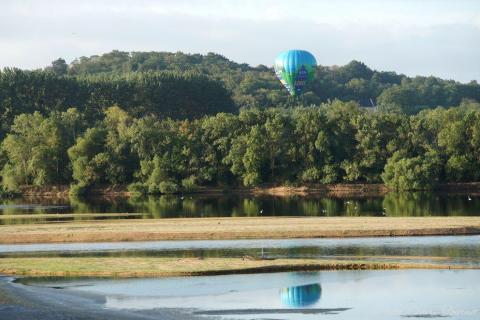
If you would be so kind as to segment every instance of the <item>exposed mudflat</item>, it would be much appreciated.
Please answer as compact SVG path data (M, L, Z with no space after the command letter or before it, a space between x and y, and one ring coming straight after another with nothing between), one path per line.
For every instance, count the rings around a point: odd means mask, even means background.
M300 217L242 217L240 218L182 218L151 220L133 219L129 220L81 222L53 224L15 225L0 225L0 243L8 244L19 243L88 242L135 241L170 240L246 239L279 239L302 238L351 237L406 236L446 235L463 235L480 234L480 217Z

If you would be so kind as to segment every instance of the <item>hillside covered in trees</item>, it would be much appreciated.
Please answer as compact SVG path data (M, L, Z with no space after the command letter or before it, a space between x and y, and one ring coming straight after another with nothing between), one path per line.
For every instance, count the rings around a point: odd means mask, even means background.
M356 60L342 67L318 66L315 78L300 99L289 97L269 67L238 64L216 54L205 55L176 53L114 51L101 56L83 57L68 65L61 58L42 70L3 69L0 73L0 173L3 190L15 191L22 185L74 184L73 192L81 193L96 185L129 185L131 190L144 193L163 193L192 190L203 185L235 185L256 186L264 183L287 184L356 182L368 183L383 182L393 189L430 189L443 182L477 181L480 177L480 104L480 86L475 81L465 84L433 77L409 77L391 72L374 71Z

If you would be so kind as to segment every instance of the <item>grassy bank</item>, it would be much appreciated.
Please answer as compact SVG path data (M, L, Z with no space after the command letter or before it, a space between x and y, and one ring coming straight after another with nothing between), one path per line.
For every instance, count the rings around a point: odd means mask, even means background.
M0 274L16 276L42 277L46 276L59 277L67 276L74 277L142 277L186 276L270 272L295 271L340 270L375 269L398 269L413 268L436 269L465 269L469 267L444 264L428 264L414 261L410 262L394 262L350 260L285 259L267 260L261 260L238 258L159 258L155 257L125 258L89 258L78 257L74 258L0 258Z
M0 225L0 243L8 244L17 243L87 242L132 241L167 240L184 240L233 239L265 239L339 237L404 236L480 234L480 217L376 217L243 217L241 218L187 218L146 220L136 219L109 221L70 222L66 223L17 225Z

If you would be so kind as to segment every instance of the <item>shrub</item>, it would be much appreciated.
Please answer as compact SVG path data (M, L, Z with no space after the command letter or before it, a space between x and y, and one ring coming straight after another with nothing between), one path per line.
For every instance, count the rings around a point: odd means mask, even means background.
M250 187L255 186L261 183L261 179L258 173L254 172L252 173L246 173L243 178L243 182L244 186Z
M89 185L84 183L79 182L81 183L71 185L70 188L69 193L71 196L75 196L84 195L89 192Z
M301 180L304 182L318 182L321 178L322 172L318 168L312 167L314 168L309 168L304 170L301 175Z
M15 167L14 167L7 163L4 167L2 171L0 173L2 177L2 184L1 186L4 191L13 192L17 192L19 191L19 187L22 183L21 179L22 180L24 181L24 179L21 175L16 172Z
M360 167L358 163L353 161L343 161L341 165L341 168L345 171L344 180L350 182L354 182L359 180L361 176L361 172Z
M128 191L134 194L146 194L147 192L147 188L144 184L139 182L136 182L129 185L128 186Z
M438 184L440 169L441 171L441 162L437 154L433 152L428 153L423 156L409 157L411 158L405 157L398 152L397 152L387 161L382 178L383 180L388 187L395 190L425 190L432 189Z
M334 183L338 181L338 169L336 165L330 164L329 165L325 165L323 168L323 177L321 181L322 183L326 184L330 184Z
M450 157L446 164L445 168L447 179L450 182L473 181L476 177L473 173L475 171L473 167L474 160L470 159L464 155L455 155Z
M171 181L162 181L158 186L159 191L164 194L168 194L177 193L179 188L177 184Z
M182 180L181 185L182 183L182 187L185 192L193 192L197 190L198 189L198 185L197 185L195 176L191 176Z

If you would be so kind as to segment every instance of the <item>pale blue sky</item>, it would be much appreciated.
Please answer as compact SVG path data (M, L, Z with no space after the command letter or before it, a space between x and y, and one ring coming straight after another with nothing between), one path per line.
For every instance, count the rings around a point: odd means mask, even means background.
M131 0L0 0L0 67L13 66L24 68L36 68L45 66L58 57L64 57L68 62L77 57L104 53L115 49L127 51L181 51L191 53L217 52L237 62L272 65L275 55L280 51L291 48L302 48L311 51L322 65L342 65L354 59L362 61L374 69L390 70L409 75L433 75L465 82L472 80L480 81L480 0L347 0L341 1L289 0L179 0L175 1Z

